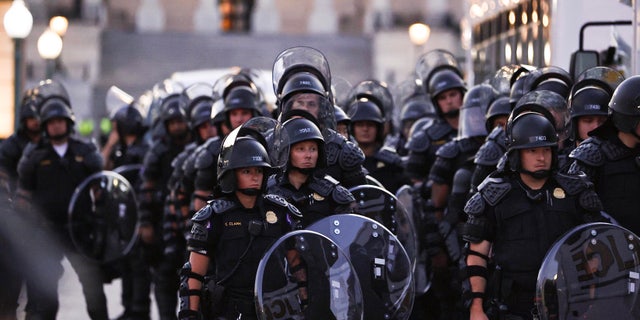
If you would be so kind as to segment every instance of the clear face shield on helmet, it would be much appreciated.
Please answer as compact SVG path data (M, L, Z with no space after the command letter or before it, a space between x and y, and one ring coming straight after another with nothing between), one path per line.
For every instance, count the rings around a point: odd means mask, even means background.
M528 65L506 65L498 69L494 75L488 80L488 84L492 86L499 94L505 95L509 95L511 91L511 87L520 76L529 72L536 69L535 67Z
M68 103L70 103L69 95L66 89L63 84L57 81L51 79L47 79L39 82L38 86L33 89L31 98L36 102L36 107L39 109L44 101L50 98L56 97L60 98L64 100Z
M454 55L450 52L440 49L436 49L426 53L419 58L416 64L415 71L422 83L426 85L428 84L431 77L437 70L446 69L454 70L462 79L462 74L458 63Z
M278 55L274 62L272 69L272 85L277 97L281 99L283 88L286 82L291 75L300 72L309 72L315 75L321 81L328 97L330 94L330 86L332 82L329 64L325 56L319 50L309 47L299 46L286 49Z
M193 108L200 100L205 99L212 100L212 87L209 83L199 82L191 85L184 89L181 95L182 102L186 109L187 114L191 114Z
M133 97L121 89L116 86L111 86L108 90L105 97L105 104L107 111L112 119L117 111L124 107L132 105L136 101Z
M486 114L490 104L495 98L497 94L496 90L491 86L487 84L480 84L471 88L465 96L460 111L459 122L458 139L474 137L485 136L488 134L485 123Z
M571 96L574 96L577 91L587 86L596 86L606 90L611 96L620 83L625 80L624 76L618 71L608 67L599 66L597 67L589 68L580 74L576 79L571 91Z

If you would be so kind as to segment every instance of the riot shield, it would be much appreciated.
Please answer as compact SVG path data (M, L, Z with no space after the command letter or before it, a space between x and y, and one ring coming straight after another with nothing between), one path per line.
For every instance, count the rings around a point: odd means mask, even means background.
M416 255L414 263L414 274L415 291L417 295L425 294L429 289L431 285L431 281L433 276L426 250L422 250L420 247L420 241L416 241ZM409 219L414 227L418 225L415 220L420 218L420 214L413 211L420 208L414 208L414 192L411 186L405 185L396 191L396 197L400 203L404 206L408 214Z
M135 196L135 192L128 181L122 175L109 171L103 171L94 174L85 179L76 189L73 194L68 208L70 237L76 249L83 255L91 259L104 263L116 260L127 254L133 246L137 237L138 216Z
M541 319L640 319L640 300L638 294L640 287L640 238L627 229L607 223L592 223L575 227L558 240L548 252L538 274L536 300L537 309Z
M140 172L144 166L141 164L128 164L124 165L114 168L112 171L124 177L130 184L135 189L141 181L140 180Z
M363 299L358 277L346 254L329 238L316 232L305 230L298 230L284 235L265 253L258 267L255 287L257 314L260 319L363 319Z
M400 241L386 227L374 220L357 214L340 214L329 216L317 221L306 229L319 232L333 240L348 256L357 273L364 300L364 319L408 319L413 306L414 292L411 261Z
M384 225L387 228L398 238L404 247L413 265L415 265L417 250L417 241L415 227L409 213L404 206L394 195L385 189L374 185L359 185L349 189L356 199L356 205L355 212L359 214L373 219Z
M107 111L111 118L113 118L113 116L120 108L128 106L133 104L135 100L131 95L116 86L111 86L108 90L105 97L105 104Z

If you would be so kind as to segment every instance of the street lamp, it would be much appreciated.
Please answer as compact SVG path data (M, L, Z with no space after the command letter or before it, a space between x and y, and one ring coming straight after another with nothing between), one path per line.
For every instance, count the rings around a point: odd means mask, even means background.
M420 56L422 47L428 40L430 36L430 27L423 23L415 23L409 26L408 32L410 40L414 46L415 50L415 55L414 62Z
M55 16L50 19L49 24L49 28L52 30L64 41L64 37L68 29L69 23L68 19L63 16ZM64 68L62 64L61 54L54 60L55 64L54 71L62 72L64 75Z
M48 79L52 77L54 72L55 65L54 64L54 60L60 56L62 50L63 44L61 37L55 32L51 28L47 28L41 35L38 39L37 44L37 48L40 56L45 60L46 66L46 78Z
M14 0L11 6L4 16L3 21L4 28L9 37L13 39L14 43L14 127L16 130L19 122L19 115L20 99L22 92L22 85L23 81L22 74L23 43L25 38L30 34L33 24L33 18L30 12L26 6L23 0Z

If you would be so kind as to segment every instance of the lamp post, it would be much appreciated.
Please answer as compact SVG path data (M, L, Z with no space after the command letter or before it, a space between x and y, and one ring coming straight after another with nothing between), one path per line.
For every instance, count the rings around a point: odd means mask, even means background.
M415 23L409 26L408 32L410 40L414 46L415 55L414 60L415 62L420 55L422 47L428 40L430 36L430 28L428 25L421 23Z
M19 122L19 110L21 102L20 98L22 93L23 75L22 71L23 61L23 44L24 40L31 32L33 24L33 18L30 12L26 6L23 0L14 0L11 6L4 16L3 23L5 29L9 37L13 39L14 43L14 129L17 129Z
M50 79L53 75L55 70L55 60L60 56L62 49L63 45L61 37L55 32L51 28L47 28L38 38L37 47L40 57L45 60L46 68L46 79Z
M64 37L68 29L69 23L68 19L63 16L55 16L50 19L49 24L49 28L57 34L64 43ZM54 59L55 63L54 70L56 72L60 72L65 74L64 65L63 67L61 55L60 53L57 58Z

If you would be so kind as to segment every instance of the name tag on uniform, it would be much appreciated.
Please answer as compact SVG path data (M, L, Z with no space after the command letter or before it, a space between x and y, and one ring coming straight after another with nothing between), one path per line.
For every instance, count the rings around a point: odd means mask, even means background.
M229 227L242 226L242 222L236 221L229 221L231 222L226 222L224 223L225 227Z

